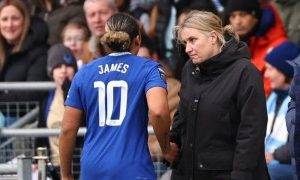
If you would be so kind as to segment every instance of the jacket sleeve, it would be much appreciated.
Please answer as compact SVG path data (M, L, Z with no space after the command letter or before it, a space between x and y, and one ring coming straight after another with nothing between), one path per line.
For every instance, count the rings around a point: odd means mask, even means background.
M236 138L236 147L234 155L233 170L230 177L234 180L238 180L242 179L245 180L252 179L256 169L261 163L265 161L264 154L264 141L266 129L267 121L266 103L261 75L258 71L253 65L249 64L244 69L242 73L240 78L240 82L237 91L237 107L240 112L240 121L238 126L238 130Z
M287 144L289 143L285 144L281 146L276 149L275 150L273 154L275 160L276 160L283 164L290 164L291 162L291 158L289 144Z
M180 119L180 112L179 114L180 104L178 108L178 109L175 114L173 120L172 129L171 127L170 136L170 141L176 144L180 147L182 143L181 140L182 137L181 137L183 129L184 121L181 117Z
M47 76L47 51L46 47L42 47L34 50L32 50L36 52L31 52L30 58L34 58L32 59L32 63L29 69L27 74L26 81L44 81L48 79Z
M27 74L26 81L30 82L35 81L44 81L48 80L47 73L47 48L46 46L44 47L36 48L29 53L29 58L33 58L31 60L32 62L30 67L28 70ZM1 102L20 101L39 101L43 100L47 92L39 91L28 91L24 90L20 91L15 91L11 90L13 91L8 91L0 92L0 100Z
M181 85L179 93L180 101L179 99L179 104L175 113L173 119L172 127L170 133L170 141L175 143L180 147L184 140L185 122L185 110L183 103L182 92L184 88L186 80L185 79L186 75L184 74L187 73L187 65L186 63L182 70L182 77Z

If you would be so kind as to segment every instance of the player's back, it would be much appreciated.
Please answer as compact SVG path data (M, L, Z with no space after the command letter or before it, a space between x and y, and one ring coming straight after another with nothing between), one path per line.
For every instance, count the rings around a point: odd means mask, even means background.
M157 86L165 87L165 83L158 78L158 63L127 53L110 55L96 60L85 67L75 75L74 82L78 87L82 108L86 113L86 118L87 130L81 161L81 174L83 179L155 179L154 169L148 149L147 140L148 111L146 97L146 91L152 87Z

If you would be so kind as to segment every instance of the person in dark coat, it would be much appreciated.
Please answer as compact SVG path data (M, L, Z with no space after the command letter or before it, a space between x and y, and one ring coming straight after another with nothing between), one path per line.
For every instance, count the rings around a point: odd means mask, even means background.
M246 44L239 41L237 35L229 25L223 28L220 18L210 12L198 11L193 11L188 14L182 25L175 28L177 39L185 45L185 50L191 59L185 65L183 69L179 108L175 115L171 133L171 140L178 145L180 150L177 162L173 163L172 180L191 179L196 180L200 179L249 180L262 180L269 179L264 153L264 142L267 120L263 82L259 72L249 60L250 56Z
M289 102L288 109L286 116L286 124L289 135L289 141L291 152L292 160L292 164L293 164L295 168L294 179L300 179L300 115L299 111L300 105L300 56L299 56L289 63L294 67L294 75L292 83L290 89L289 94L291 98L291 101Z
M30 18L26 8L22 2L18 0L5 0L0 2L0 31L1 29L0 38L0 82L9 82L32 81L43 81L47 80L47 51L48 47L47 43L48 31L46 23L42 20L37 18ZM0 92L0 101L8 101L35 100L39 97L36 93L16 92Z

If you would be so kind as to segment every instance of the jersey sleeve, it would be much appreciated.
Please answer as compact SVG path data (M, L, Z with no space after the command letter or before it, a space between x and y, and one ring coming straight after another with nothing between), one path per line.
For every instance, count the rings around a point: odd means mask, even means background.
M83 106L81 98L80 85L80 79L83 79L81 78L80 77L80 73L77 73L73 79L70 89L69 89L67 97L65 102L65 106L69 106L78 109L83 110Z
M146 78L147 78L146 81L145 92L146 92L150 89L154 87L161 87L165 89L167 89L167 86L165 73L161 65L159 64L157 64L151 68Z

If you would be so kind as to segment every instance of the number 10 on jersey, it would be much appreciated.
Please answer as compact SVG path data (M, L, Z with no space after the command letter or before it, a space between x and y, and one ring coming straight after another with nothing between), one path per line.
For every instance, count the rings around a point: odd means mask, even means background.
M118 81L110 81L107 85L107 86L101 81L95 81L94 84L94 88L98 88L98 100L99 120L99 126L103 127L105 124L109 126L120 126L122 123L126 115L127 103L128 85L126 81L120 80ZM112 119L113 110L114 104L113 105L114 99L114 88L119 88L121 89L120 100L120 108L119 118L117 119ZM106 110L107 109L107 112L105 112ZM106 107L107 104L107 108Z

